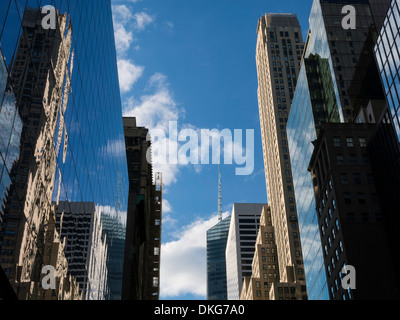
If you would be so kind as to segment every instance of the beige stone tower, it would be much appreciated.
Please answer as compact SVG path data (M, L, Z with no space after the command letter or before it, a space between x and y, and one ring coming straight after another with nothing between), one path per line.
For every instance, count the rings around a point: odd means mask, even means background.
M268 201L270 207L272 223L275 233L279 271L279 278L282 283L297 283L305 286L305 278L299 228L293 184L286 128L291 105L297 82L304 47L301 30L296 14L267 14L258 21L256 58L258 74L258 95L264 159Z

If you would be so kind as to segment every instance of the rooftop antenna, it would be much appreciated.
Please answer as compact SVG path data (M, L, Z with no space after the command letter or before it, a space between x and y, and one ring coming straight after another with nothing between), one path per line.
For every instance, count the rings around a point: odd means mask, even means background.
M219 222L223 221L222 220L222 200L221 183L221 178L220 165L218 165L219 182L218 195L218 204Z

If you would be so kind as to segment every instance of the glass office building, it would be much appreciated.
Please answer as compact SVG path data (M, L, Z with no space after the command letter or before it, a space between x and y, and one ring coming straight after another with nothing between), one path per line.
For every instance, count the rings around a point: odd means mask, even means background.
M310 300L322 300L329 299L326 274L324 263L312 181L308 168L314 148L312 142L316 140L322 123L327 122L353 122L358 111L354 102L361 103L359 98L366 92L373 98L373 92L365 91L365 77L359 76L366 67L362 62L370 63L368 49L372 46L375 30L374 25L379 23L382 6L386 1L362 1L314 0L309 20L310 28L296 90L287 126L290 154L292 163L293 179L296 198L303 251L307 284ZM342 26L342 20L344 16L341 12L344 5L353 4L357 13L357 25L355 30L345 30Z
M59 202L90 202L95 204L96 212L103 222L103 238L107 244L107 288L104 294L106 299L120 299L121 295L124 246L128 188L127 167L112 15L110 0L83 1L76 0L50 1L57 11L57 29L44 30L41 21L48 13L42 14L37 1L6 0L1 2L0 19L0 40L2 55L0 63L1 135L1 196L5 195L2 208L2 221L0 233L0 262L9 279L37 279L37 268L43 259L40 244L33 241L35 233L41 231L49 212L55 214ZM6 88L7 77L12 86ZM14 87L15 98L11 95ZM88 241L82 236L82 242ZM32 264L26 263L31 258Z
M387 100L393 122L399 140L400 142L400 58L400 1L394 0L391 4L383 27L380 32L378 40L375 49L375 53Z
M225 253L231 219L231 217L229 216L207 231L207 300L227 300L226 261Z

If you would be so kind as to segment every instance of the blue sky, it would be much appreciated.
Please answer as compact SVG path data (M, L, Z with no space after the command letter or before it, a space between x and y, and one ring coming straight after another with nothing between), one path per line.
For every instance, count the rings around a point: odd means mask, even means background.
M313 0L284 0L278 1L237 0L112 0L121 92L125 116L137 116L138 126L165 128L170 120L177 121L179 128L214 129L255 129L255 165L253 174L249 176L235 176L235 165L221 165L224 215L229 214L235 202L258 203L267 202L257 98L257 76L255 60L256 32L258 19L266 12L279 13L296 13L303 29L303 38L308 32L308 18ZM214 165L158 166L164 177L164 214L161 256L161 299L203 300L206 293L206 263L205 256L206 230L216 223L218 199L218 166Z

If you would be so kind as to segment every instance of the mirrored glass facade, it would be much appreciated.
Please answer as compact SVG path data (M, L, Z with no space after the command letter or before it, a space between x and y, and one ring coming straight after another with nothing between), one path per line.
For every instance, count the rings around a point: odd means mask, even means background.
M231 217L229 216L207 231L207 300L227 300L226 263L225 253L231 219Z
M400 71L399 73L400 65L400 2L395 0L391 4L383 28L381 29L375 50L375 54L387 99L397 136L400 142Z
M365 82L360 71L366 66L361 62L368 61L369 50L373 41L376 21L380 21L382 5L385 1L362 1L314 0L309 21L310 29L303 58L302 65L287 127L290 154L292 165L293 177L302 243L308 291L310 300L324 300L329 298L326 282L326 269L324 265L319 228L317 219L313 186L308 167L314 148L312 142L316 140L322 123L327 122L353 122L358 108L354 101L360 102L360 92L365 91ZM355 7L357 15L357 24L355 30L345 30L342 26L342 8L349 3Z
M121 299L121 294L127 206L128 184L126 156L111 7L110 0L83 1L73 0L50 2L57 10L57 30L44 30L40 23L47 14L42 14L38 7L48 4L39 1L7 0L1 2L0 19L0 40L3 56L0 62L0 98L2 102L1 117L1 196L7 190L2 209L2 221L0 235L0 263L10 279L36 280L38 273L37 267L43 262L43 248L34 239L45 228L43 223L56 212L59 203L89 202L94 204L97 216L101 217L102 239L107 243L107 282L103 290L105 299ZM15 94L6 88L7 74ZM87 235L82 234L80 241L88 242ZM3 135L3 126L8 133Z

